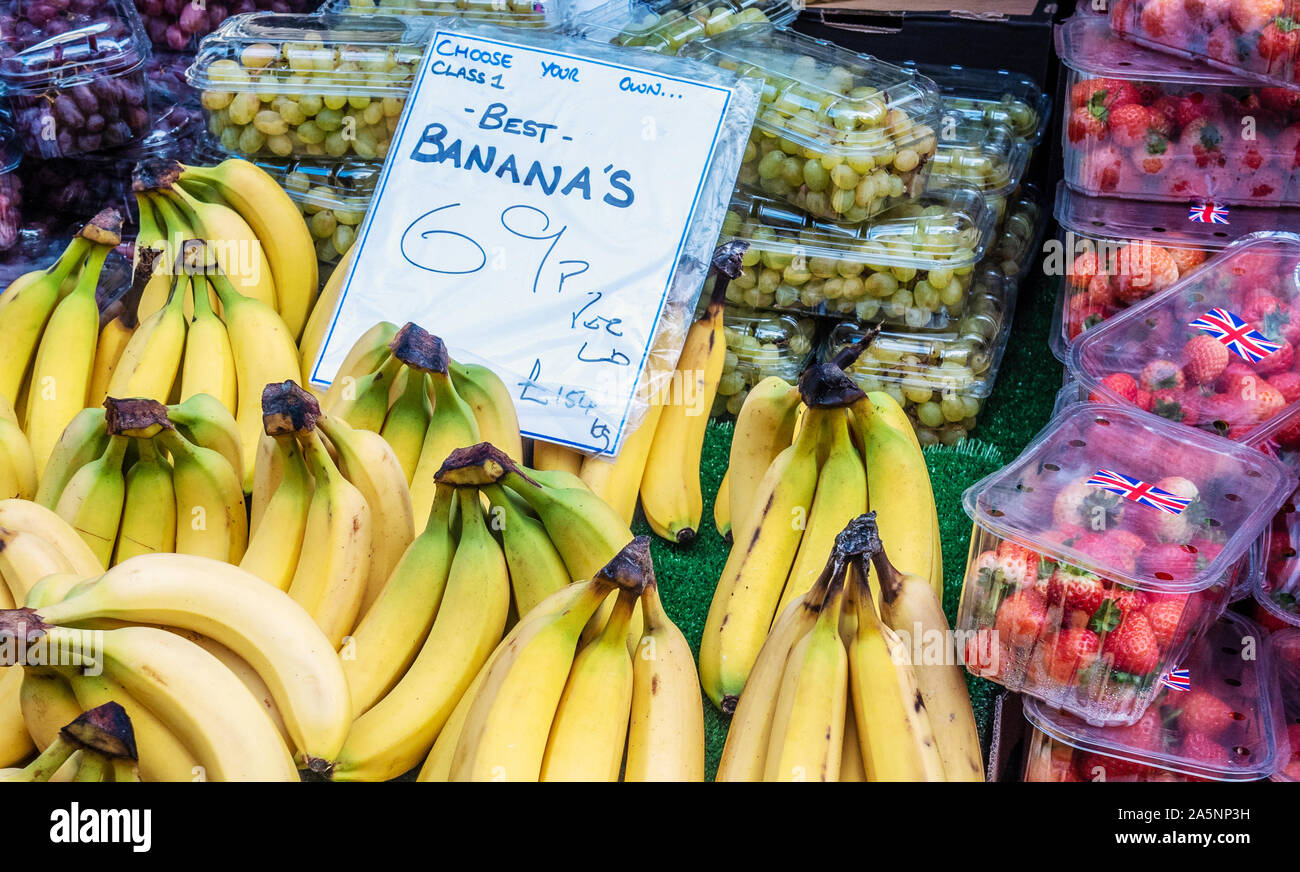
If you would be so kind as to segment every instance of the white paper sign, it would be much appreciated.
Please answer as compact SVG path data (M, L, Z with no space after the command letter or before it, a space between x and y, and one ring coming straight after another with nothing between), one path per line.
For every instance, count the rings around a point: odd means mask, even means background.
M391 147L327 341L311 381L327 385L357 338L379 321L414 322L443 338L455 359L489 365L503 378L514 397L524 435L609 455L618 452L636 384L683 249L732 93L729 89L639 69L637 52L628 52L625 65L460 32L436 32Z

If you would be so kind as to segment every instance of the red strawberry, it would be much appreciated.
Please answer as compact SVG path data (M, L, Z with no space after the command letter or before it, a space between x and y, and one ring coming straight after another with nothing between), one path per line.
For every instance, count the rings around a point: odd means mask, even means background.
M1278 61L1289 64L1294 57L1298 46L1300 46L1300 26L1292 19L1279 17L1268 23L1260 33L1257 48L1261 57L1271 62ZM1270 63L1270 69L1275 64Z
M1285 0L1234 0L1230 8L1230 21L1237 31L1244 34L1260 32L1274 19L1283 14L1285 7Z
M1183 95L1177 99L1174 118L1176 125L1180 128L1186 127L1199 119L1205 118L1209 115L1210 109L1204 94L1197 91Z
M1230 762L1227 750L1212 738L1204 734L1193 732L1184 736L1181 746L1180 751L1183 756L1199 763L1209 764L1213 766L1225 766Z
M1141 9L1139 17L1139 28L1150 38L1178 46L1186 39L1187 20L1183 5L1183 0L1148 0Z
M1229 352L1226 346L1213 337L1202 333L1194 336L1183 346L1184 373L1191 382L1202 385L1209 384L1217 380L1229 363Z
M1282 343L1281 347L1269 354L1257 363L1253 364L1255 371L1266 376L1290 370L1295 360L1294 348L1288 343Z
M1124 575L1131 575L1136 569L1136 558L1133 550L1115 538L1102 533L1090 533L1084 534L1076 539L1073 546L1075 550L1089 557L1094 564L1101 568Z
M1240 398L1245 394L1252 392L1259 379L1257 375L1249 365L1239 360L1232 360L1222 374L1216 385L1219 392Z
M1145 143L1150 123L1150 114L1147 108L1137 103L1130 103L1113 108L1109 114L1108 124L1112 140L1121 147L1130 148Z
M1106 635L1103 651L1112 658L1114 669L1136 675L1144 675L1153 671L1159 663L1159 651L1155 635L1147 619L1140 612L1133 612L1124 616L1118 627Z
M1184 603L1174 600L1167 600L1148 604L1143 610L1143 614L1147 617L1158 644L1163 649L1167 649L1172 643L1180 625L1184 611Z
M1046 618L1046 608L1043 596L1030 586L1020 590L1003 601L996 614L995 627L1000 641L1019 646L1028 645L1035 641L1042 631Z
M1300 449L1300 413L1292 416L1273 433L1273 438L1281 449L1290 451Z
M1105 79L1088 79L1075 83L1071 89L1071 109L1086 107L1098 93L1105 94L1108 87Z
M1099 577L1092 573L1069 564L1060 563L1048 581L1046 600L1049 605L1061 607L1065 610L1079 610L1090 616L1096 611L1105 597L1105 590Z
M1253 399L1246 397L1246 404L1251 413L1256 424L1270 419L1279 412L1286 407L1287 403L1281 392L1262 380L1256 385Z
M1200 266L1206 260L1206 255L1204 251L1198 249L1177 247L1171 247L1167 249L1176 266L1180 278Z
M1228 65L1239 66L1245 63L1257 49L1253 41L1243 37L1229 24L1224 23L1213 29L1205 42L1205 54L1212 59Z
M1153 399L1151 392L1139 389L1135 398L1134 403L1137 407L1145 411L1150 411L1152 407Z
M1176 149L1173 143L1158 131L1149 131L1143 142L1135 147L1133 151L1133 162L1140 170L1149 175L1158 175L1170 168L1176 160Z
M1124 587L1120 585L1112 585L1107 592L1107 598L1112 601L1119 612L1125 615L1137 612L1144 608L1148 602L1146 593L1136 589Z
M1300 399L1300 372L1291 371L1274 374L1268 378L1267 383L1279 391L1288 404L1295 402Z
M1196 390L1164 389L1153 392L1151 412L1172 421L1194 427L1198 420L1198 396Z
M1250 300L1241 315L1272 341L1285 341L1293 345L1300 342L1300 319L1292 318L1292 310L1288 304L1268 293L1252 293ZM1253 260L1243 257L1241 263L1233 263L1232 270L1239 278L1239 283L1252 291L1258 287L1272 285L1276 278L1276 262L1270 258Z
M1261 105L1267 110L1275 113L1284 117L1290 117L1300 112L1300 90L1295 90L1279 87L1261 87L1258 92Z
M1047 673L1055 681L1061 684L1068 684L1073 682L1076 675L1090 667L1096 659L1100 648L1099 638L1095 632L1084 627L1066 629L1059 633L1050 645L1044 646Z
M1109 145L1094 145L1085 149L1079 172L1082 187L1093 193L1110 193L1122 188L1127 189L1132 182L1132 173L1128 166L1125 153Z
M1071 114L1067 126L1067 135L1071 143L1079 143L1085 141L1100 141L1106 139L1107 133L1104 110L1100 116L1090 107L1075 108Z
M1181 698L1182 712L1179 718L1179 727L1187 732L1201 733L1209 737L1217 737L1232 726L1239 717L1228 704L1207 691L1194 689Z
M1007 656L1006 662L1010 662L1009 652L1005 650L1005 641L1000 642L997 632L987 627L977 629L976 634L967 637L963 662L971 673L979 677L993 678L998 675L1003 657Z
M1147 364L1140 373L1138 380L1140 388L1154 393L1166 389L1172 389L1181 390L1185 385L1185 380L1181 367L1176 363L1167 359L1157 359Z
M1010 540L1004 540L997 546L997 566L1003 573L1005 581L1018 587L1037 584L1040 554Z
M1136 403L1139 389L1136 381L1129 373L1114 373L1102 379L1101 384L1127 402ZM1094 392L1089 394L1089 402L1104 402L1102 396Z
M1131 304L1165 288L1174 283L1179 277L1177 266L1169 252L1165 248L1145 242L1129 244L1118 251L1116 261L1117 271L1113 281L1116 295L1123 302Z
M1140 556L1139 567L1142 573L1162 581L1185 581L1194 576L1197 568L1197 551L1190 546L1179 545L1174 543L1156 543L1144 549Z
M1203 169L1215 166L1224 166L1227 160L1223 149L1224 133L1209 118L1198 118L1187 125L1180 135L1179 144L1183 151L1191 154L1197 166Z

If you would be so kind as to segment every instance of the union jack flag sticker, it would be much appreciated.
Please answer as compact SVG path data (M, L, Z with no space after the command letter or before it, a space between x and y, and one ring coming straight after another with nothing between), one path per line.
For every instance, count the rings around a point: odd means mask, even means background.
M1280 343L1272 342L1257 330L1251 327L1239 316L1225 308L1214 308L1190 323L1191 327L1199 330L1213 337L1238 356L1252 363L1257 363L1282 347Z
M1189 670L1181 668L1174 668L1162 674L1159 679L1162 686L1174 691L1181 692L1186 692L1190 690L1190 675Z
M1191 499L1179 497L1154 485L1110 470L1100 469L1085 483L1119 495L1125 499L1158 509L1169 514L1180 515L1192 503Z
M1229 208L1224 206L1211 202L1202 204L1197 204L1190 207L1188 216L1190 221L1196 223L1207 223L1223 225L1229 225Z

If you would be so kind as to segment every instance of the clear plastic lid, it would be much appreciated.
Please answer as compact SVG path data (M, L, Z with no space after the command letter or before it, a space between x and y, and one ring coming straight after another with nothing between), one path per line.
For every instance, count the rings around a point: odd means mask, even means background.
M983 400L991 393L1005 348L1014 306L1014 289L1007 289L1004 280L995 272L988 271L978 278L969 311L961 320L956 331L937 333L915 333L884 330L846 370L866 391L878 389L880 383L900 386L906 397L909 391L930 391ZM820 356L824 360L830 360L846 347L862 339L866 328L859 324L847 322L836 325L825 339Z
M374 15L298 15L267 13L251 13L227 18L217 30L204 39L187 76L189 83L204 91L225 94L336 96L350 100L358 98L407 98L430 34L428 24L417 19ZM214 102L205 94L205 107L214 108Z
M1013 194L1004 211L1003 219L990 246L988 258L1002 273L1007 280L1018 284L1023 279L1038 256L1048 223L1039 192L1035 187L1026 184L1021 186L1018 193Z
M1019 187L1033 147L1014 136L1008 127L1000 123L976 119L956 118L952 124L941 122L938 146L931 163L931 172L928 184L930 190L957 187L975 189L987 198L1006 197Z
M723 32L741 24L765 24L782 27L793 21L803 7L803 0L715 0L711 3L694 0L612 0L575 15L573 31L582 38L675 55L686 43Z
M926 163L935 151L940 102L937 85L915 72L793 31L754 26L737 28L684 46L680 54L749 76L759 76L766 82L755 128L766 135L789 141L809 157L838 158L849 164L861 160L864 166L891 166L902 172L911 172Z
M557 30L565 25L570 12L570 0L328 0L320 7L324 12L342 13L445 17L501 26Z
M799 317L791 313L755 310L729 305L724 311L724 328L727 345L727 365L724 369L742 369L757 377L753 382L772 375L780 376L788 381L797 379L815 354L816 321L808 317Z
M1232 570L1294 487L1294 477L1275 460L1255 450L1185 428L1134 409L1081 402L1053 418L1014 462L968 488L962 497L966 512L977 524L1000 537L1015 540L1052 559L1081 567L1121 584L1157 592L1184 593L1208 589ZM1178 561L1132 559L1133 544L1181 543ZM1087 552L1073 546L1084 532L1102 532L1104 536L1087 538ZM1079 517L1091 517L1092 531L1079 526ZM1099 542L1115 539L1115 548L1099 547Z
M1072 71L1092 77L1111 77L1126 80L1141 80L1193 85L1199 87L1249 87L1255 85L1251 80L1209 68L1202 63L1151 50L1119 38L1113 33L1104 17L1075 15L1058 26L1055 35L1056 50L1062 62Z
M288 158L284 159L264 158L254 162L273 176L293 199L301 205L323 209L352 211L364 214L369 207L383 165L372 161L350 160L331 162Z
M1271 651L1281 697L1281 706L1286 733L1289 740L1290 754L1281 758L1279 767L1272 776L1274 780L1291 782L1300 781L1300 629L1287 628L1274 632L1270 638Z
M1300 491L1297 491L1279 510L1257 544L1258 555L1251 582L1254 599L1266 613L1287 624L1300 627L1300 509ZM1277 416L1260 429L1249 444L1279 461L1295 474L1300 473L1300 407Z
M10 3L0 42L0 85L11 95L31 94L51 88L60 89L106 77L118 76L139 68L149 56L149 44L138 14L131 0L72 0L64 3Z
M1162 688L1142 718L1131 726L1096 726L1026 695L1023 710L1030 724L1052 739L1098 758L1076 757L1085 769L1076 774L1084 780L1129 780L1143 773L1110 762L1119 760L1199 778L1220 781L1249 781L1268 777L1284 765L1289 755L1278 682L1275 674L1273 644L1265 629L1229 611L1212 624L1192 647L1185 660L1162 675Z
M1300 310L1292 317L1293 306L1300 305L1300 235L1289 233L1256 233L1241 237L1199 268L1153 296L1088 330L1072 344L1069 367L1085 387L1113 403L1137 404L1182 423L1238 441L1252 441L1257 427L1295 404L1287 400L1295 343L1300 341ZM1150 246L1139 247L1123 273L1131 281L1148 279L1166 266Z
M922 75L935 82L942 94L944 114L1004 125L1010 129L1016 137L1033 145L1040 143L1050 120L1051 100L1033 79L1023 74L1004 70L979 69L956 64L944 65L908 61L904 66L915 69Z

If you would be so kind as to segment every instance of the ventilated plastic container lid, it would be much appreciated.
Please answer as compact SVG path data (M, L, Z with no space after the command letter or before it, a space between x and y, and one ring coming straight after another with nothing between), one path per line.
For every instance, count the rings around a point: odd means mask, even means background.
M809 317L800 317L784 312L760 311L728 305L724 313L724 329L728 356L735 354L737 360L735 368L752 373L761 378L775 375L790 381L796 380L815 354L816 320Z
M105 77L119 76L139 68L149 58L149 43L138 14L131 0L78 0L67 5L63 12L55 12L52 4L15 4L13 19L0 39L0 87L12 94L32 94L52 88L59 89Z
M1284 725L1290 741L1290 755L1280 760L1281 765L1272 777L1275 781L1300 782L1300 629L1287 628L1274 632L1270 638L1273 664L1276 670L1280 694Z
M186 77L192 86L205 90L267 94L305 94L406 98L431 32L427 23L418 19L371 15L297 15L266 13L251 13L231 17L203 41Z
M1285 764L1289 754L1271 643L1267 631L1245 618L1229 612L1220 617L1191 648L1185 661L1162 676L1162 688L1141 720L1129 727L1098 727L1031 697L1024 697L1024 711L1029 723L1052 739L1083 751L1215 781L1246 781L1267 778Z
M733 198L723 228L723 238L749 242L753 259L761 252L774 252L816 258L858 261L878 270L899 267L923 270L971 268L983 255L993 235L993 217L983 197L967 188L935 191L914 202L896 205L864 223L850 225L814 218L783 201L740 190Z
M575 15L573 31L582 38L675 55L686 43L723 32L741 24L765 24L782 27L792 22L803 7L802 0L714 0L707 2L692 0L612 0Z
M932 160L928 185L930 189L960 187L976 189L987 198L1007 197L1017 189L1024 174L1032 149L1026 142L1016 138L1006 125L976 119L956 118L952 124L941 122L937 149Z
M555 30L564 26L570 13L571 0L330 0L321 6L324 12L342 13L448 17L507 27L525 27Z
M364 213L369 207L383 165L377 161L349 160L341 162L286 158L258 158L255 163L275 178L295 202L324 209L344 209Z
M1281 464L1259 452L1169 422L1135 409L1081 402L1052 419L1014 462L971 486L963 494L963 506L975 522L1000 537L1013 539L1049 558L1084 568L1122 584L1162 592L1193 592L1213 586L1245 555L1253 542L1294 487L1294 479ZM1089 546L1089 554L1072 546L1083 530L1074 519L1089 505L1107 534L1099 540L1130 533L1145 542L1183 540L1189 524L1222 549L1216 554L1197 553L1195 568L1178 576L1131 559L1131 547L1113 549L1114 554Z
M988 259L993 262L1008 280L1019 284L1037 257L1048 225L1038 189L1025 183L1009 202L1004 211L1004 216L989 249Z
M1194 271L1153 296L1086 331L1071 346L1070 369L1086 388L1120 404L1130 401L1102 381L1117 373L1127 373L1145 390L1164 393L1166 403L1177 401L1187 424L1239 441L1252 441L1256 427L1290 407L1281 391L1266 381L1276 368L1287 369L1293 342L1300 341L1300 308L1292 315L1292 306L1300 306L1300 235L1292 233L1254 233L1240 238ZM1227 347L1229 354L1209 357L1197 347L1208 344L1207 334ZM1153 254L1149 264L1141 260L1125 269L1134 277L1160 266ZM1275 352L1281 357L1260 363Z
M1121 39L1113 34L1104 16L1075 16L1058 25L1055 36L1057 53L1067 68L1090 77L1112 77L1127 80L1146 80L1209 87L1258 87L1258 83L1252 80L1213 69L1195 61L1150 50Z
M1300 226L1300 209L1268 208L1234 209L1227 225L1190 220L1188 205L1174 203L1091 196L1074 191L1062 181L1057 185L1054 214L1062 228L1084 237L1117 240L1142 240L1161 245L1212 252L1220 251L1234 240L1247 234Z
M766 81L755 129L797 144L811 154L866 158L897 150L912 149L924 160L934 151L936 126L941 112L937 85L915 72L793 31L747 25L684 46L680 54Z
M1009 314L1015 299L995 299L996 293L986 293L983 304L975 303L981 317L999 325L992 338L973 333L918 333L883 331L846 371L851 377L896 384L903 388L918 388L980 399L986 398L991 393L1005 348L1011 320ZM845 322L834 327L823 345L821 357L828 360L863 337L865 329L862 325ZM983 277L987 285L1001 286L1001 280L995 273Z
M945 65L909 61L903 66L914 69L937 84L942 94L944 113L1006 126L1020 139L1035 146L1041 141L1050 119L1051 100L1031 77L1011 71L973 68L957 64Z

